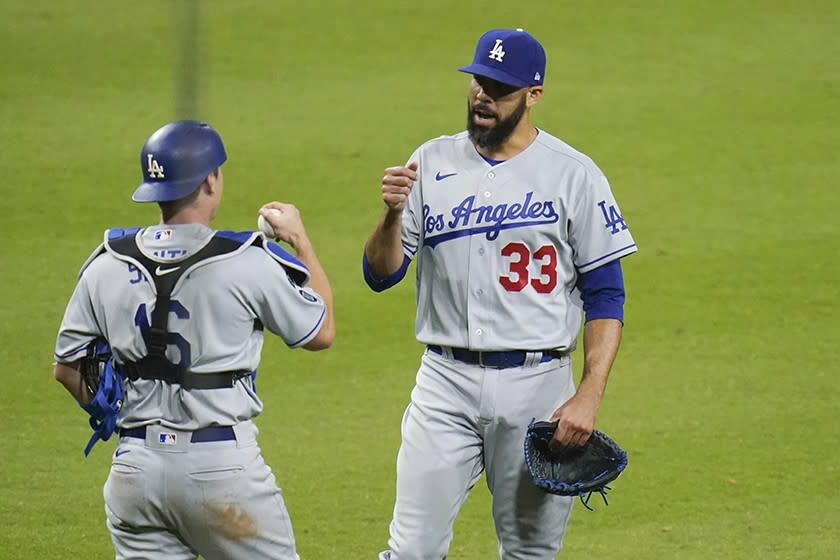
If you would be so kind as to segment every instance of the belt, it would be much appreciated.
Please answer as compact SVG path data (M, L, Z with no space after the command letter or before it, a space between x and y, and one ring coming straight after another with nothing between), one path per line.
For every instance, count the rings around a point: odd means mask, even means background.
M235 440L236 438L233 428L229 426L211 426L191 432L191 443L214 442ZM146 426L128 429L121 429L119 433L121 437L128 437L142 439L146 439Z
M565 355L563 352L553 350L529 351L520 350L504 351L477 351L461 348L452 347L450 350L454 359L462 362L479 365L485 367L501 369L513 367L518 367L524 365L529 352L542 354L539 361L540 363L547 362ZM443 347L436 345L428 345L427 348L431 351L440 355L444 354Z

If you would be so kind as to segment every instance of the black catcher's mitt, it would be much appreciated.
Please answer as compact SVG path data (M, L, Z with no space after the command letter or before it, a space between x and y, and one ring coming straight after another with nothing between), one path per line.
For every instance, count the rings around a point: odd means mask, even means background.
M116 422L118 414L121 408L124 395L121 376L115 368L110 346L105 339L97 339L90 343L86 357L81 360L80 372L91 397L89 403L80 405L89 415L89 423L94 432L84 450L85 457L89 454L95 443L99 440L107 441L116 430Z
M584 506L589 510L588 502L593 492L600 493L606 504L606 491L610 489L607 484L617 478L627 465L627 454L616 442L600 431L594 431L585 445L556 452L552 451L549 446L557 427L557 422L532 422L527 430L525 440L525 460L530 474L535 485L550 493L567 496L579 496Z
M86 387L91 397L95 396L100 386L100 381L105 365L111 357L110 352L110 348L104 339L97 339L89 344L86 355L81 361L79 370Z

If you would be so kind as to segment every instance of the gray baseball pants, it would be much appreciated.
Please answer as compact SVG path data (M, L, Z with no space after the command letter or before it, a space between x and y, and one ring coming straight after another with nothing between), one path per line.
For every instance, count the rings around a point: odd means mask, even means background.
M234 426L236 440L194 443L190 442L190 433L154 426L147 427L145 440L121 436L104 489L107 522L118 560L191 560L200 555L207 560L252 559L299 560L288 513L271 469L265 464L256 441L258 430L251 421Z
M393 560L440 560L446 557L451 542L454 520L472 488L485 470L487 484L492 495L492 511L501 560L553 560L559 552L572 506L572 498L547 494L533 485L524 462L524 436L531 419L545 420L575 392L569 356L542 363L531 362L524 366L502 369L483 368L426 351L423 356L409 404L402 421L402 443L398 454L396 499L389 541L390 550L382 554Z

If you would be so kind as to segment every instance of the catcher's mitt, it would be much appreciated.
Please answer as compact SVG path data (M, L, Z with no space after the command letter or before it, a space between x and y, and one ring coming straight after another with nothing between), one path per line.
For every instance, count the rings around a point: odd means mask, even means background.
M627 454L610 438L602 432L594 431L584 446L553 452L549 447L557 426L556 422L536 422L532 421L527 430L525 440L525 460L534 484L549 493L567 496L579 496L584 506L589 509L588 501L594 491L600 494L607 504L606 491L610 489L607 484L617 478L627 465Z
M104 339L96 339L88 345L86 356L81 360L79 370L85 385L91 398L96 394L100 385L100 380L105 364L111 357L110 347Z
M98 339L90 343L86 356L81 361L80 372L91 397L88 403L80 406L90 415L89 423L94 432L83 452L87 456L95 443L100 439L107 441L116 429L116 421L124 396L121 376L114 367L113 358L109 344L103 339Z

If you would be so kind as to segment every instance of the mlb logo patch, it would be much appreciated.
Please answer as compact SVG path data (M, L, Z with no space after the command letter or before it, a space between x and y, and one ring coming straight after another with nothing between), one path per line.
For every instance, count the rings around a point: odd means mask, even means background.
M169 229L163 229L155 231L154 238L156 240L168 240L172 238L173 230Z
M176 445L177 441L177 434L165 432L161 432L159 435L159 443L163 445Z

